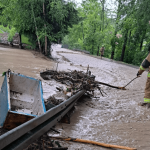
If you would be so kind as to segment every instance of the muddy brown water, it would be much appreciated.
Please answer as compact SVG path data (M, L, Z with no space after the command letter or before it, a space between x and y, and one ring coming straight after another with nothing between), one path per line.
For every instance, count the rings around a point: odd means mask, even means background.
M50 60L48 60L43 56L40 55L35 52L28 51L26 50L12 49L8 48L0 47L0 76L4 71L8 71L6 70L11 69L11 71L15 71L15 72L23 74L29 76L37 78L39 78L39 72L47 68L52 69L55 64L55 63ZM3 77L0 77L0 86L1 86L3 81Z
M138 106L138 103L143 101L144 91L147 74L145 71L142 76L130 84L125 91L121 90L114 89L105 86L101 86L106 93L103 98L98 91L95 91L95 97L101 97L96 99L82 98L76 105L76 109L71 118L71 124L66 124L60 123L56 125L56 129L61 130L61 135L64 136L84 139L98 141L104 143L131 147L136 148L139 150L149 150L150 148L149 135L150 137L150 110L145 107ZM129 81L135 77L138 69L121 64L118 64L112 61L108 61L101 59L92 57L86 54L79 52L69 50L65 49L62 49L60 45L54 45L53 47L52 56L58 60L58 70L63 70L67 71L72 70L79 70L86 71L89 64L92 74L96 75L96 80L117 86L122 86L126 85ZM0 74L8 69L19 73L37 78L40 78L39 72L47 68L52 69L56 69L57 64L54 62L34 52L16 49L4 48L0 48ZM63 146L68 146L70 150L105 150L107 149L98 146L94 146L89 144L84 144L69 142L62 142ZM47 81L49 82L43 81L43 90L45 99L51 95L56 94L56 88L59 84L56 85L55 81ZM4 78L0 77L0 87Z

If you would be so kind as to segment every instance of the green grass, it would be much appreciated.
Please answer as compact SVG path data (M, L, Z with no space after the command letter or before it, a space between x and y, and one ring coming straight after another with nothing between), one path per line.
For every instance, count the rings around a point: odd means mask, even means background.
M21 35L21 39L22 43L30 45L32 45L32 43L30 43L28 37L24 36L26 35Z

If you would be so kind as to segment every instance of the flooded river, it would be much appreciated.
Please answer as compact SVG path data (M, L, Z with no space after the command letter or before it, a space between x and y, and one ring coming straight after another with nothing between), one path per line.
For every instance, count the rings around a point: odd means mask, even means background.
M145 107L138 106L138 103L143 101L144 91L147 74L145 71L142 76L127 86L127 90L119 90L104 86L101 86L106 94L105 93L104 98L99 92L95 91L95 96L101 98L93 99L83 98L76 104L76 109L71 118L71 124L66 124L60 123L56 125L56 129L61 129L63 135L68 137L78 138L102 142L103 143L125 146L137 148L139 150L149 150L150 148L149 135L150 137L150 110ZM124 64L120 64L113 61L107 59L103 59L78 52L65 49L62 49L60 45L54 45L53 47L52 56L59 62L57 70L63 70L67 71L72 70L79 70L86 71L89 64L90 68L90 71L96 76L96 80L117 86L121 87L125 85L136 76L138 70L136 67L128 66ZM9 69L19 73L37 78L40 78L39 73L42 70L47 68L50 69L56 69L56 62L50 60L34 52L27 51L23 50L4 48L0 48L0 74L5 71ZM98 146L94 146L89 144L84 144L69 142L63 142L63 145L69 147L69 150L105 150L107 149ZM45 100L48 96L56 93L56 91L53 80L47 84L44 80L43 85L44 96ZM0 87L4 78L0 77Z

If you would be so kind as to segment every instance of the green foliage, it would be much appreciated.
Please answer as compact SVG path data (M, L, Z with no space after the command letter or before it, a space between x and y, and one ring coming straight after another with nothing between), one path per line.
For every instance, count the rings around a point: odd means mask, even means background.
M4 72L3 71L2 76L5 76L6 74L6 72Z
M145 58L148 53L147 48L150 41L149 35L150 29L149 19L148 15L150 11L149 9L150 3L150 1L146 0L142 1L130 0L126 1L128 0L121 1L123 0L117 0L118 2L118 7L117 14L115 31L114 36L114 38L119 31L122 36L123 37L118 40L123 39L120 41L115 41L119 43L117 46L115 44L115 53L114 57L116 60L120 60L125 62L130 63L137 65L141 64L142 60ZM114 47L115 40L112 44L111 42L112 47Z
M16 31L16 29L15 28L11 28L9 32L8 41L11 42L13 41L13 36L15 35Z
M8 26L6 27L5 27L2 25L0 25L0 30L4 32L9 33L10 30Z
M69 33L67 36L65 36L62 42L64 44L66 44L70 46L68 47L72 49L76 48L90 51L92 54L96 55L99 51L100 47L103 45L105 45L105 49L106 49L105 53L105 57L110 57L111 46L110 45L110 40L113 35L113 29L114 31L112 19L108 17L108 12L103 12L103 5L97 1L91 1L89 0L82 3L82 7L78 8L79 13L79 17L82 18L78 24L73 26L73 27L68 29Z
M29 38L27 37L23 34L22 33L21 38L22 43L30 45L33 45L31 44L33 43L29 42Z
M116 60L121 61L132 64L137 65L141 64L142 60L146 57L148 53L148 48L150 51L150 19L148 14L150 13L150 0L139 1L141 0L117 0L117 10L115 10L115 18L110 18L110 13L114 13L114 11L110 11L106 6L107 4L105 0L98 1L96 0L88 0L82 2L82 7L78 8L79 13L79 17L82 18L78 24L74 26L67 31L69 31L68 35L64 37L62 43L69 45L70 49L78 48L90 51L94 55L96 55L103 44L104 44L105 50L104 56L109 58L113 58ZM113 56L114 53L114 57Z
M4 33L1 29L0 32L0 33Z
M8 26L4 27L3 25L0 25L0 33L4 33L4 32L8 33L8 41L11 42L12 42L13 38L14 34L15 36L16 30L13 26L12 28Z
M104 45L105 49L104 56L109 58L113 56L114 52L114 59L117 60L138 65L140 64L143 58L145 58L148 53L148 49L150 49L150 21L149 17L150 11L150 0L144 0L143 1L137 0L116 0L117 4L117 10L111 11L107 6L107 1L105 0L97 1L99 0L87 0L82 2L81 7L76 8L75 4L71 2L67 2L60 0L4 0L0 0L0 18L2 25L0 25L0 31L10 33L9 38L10 42L16 29L22 36L23 43L29 44L37 48L38 46L38 40L40 41L42 49L44 50L45 42L45 36L48 37L48 49L50 50L51 43L56 43L62 41L63 44L68 44L70 49L81 49L90 51L92 55L97 55L102 45ZM44 16L43 9L43 3L45 8L45 14ZM115 13L115 18L110 16ZM14 27L10 29L9 27ZM3 26L7 25L7 27Z
M43 0L45 1L37 0L11 0L3 1L5 0L0 0L0 5L1 11L0 20L5 24L12 26L17 29L17 31L21 34L23 34L28 37L33 45L37 45L37 36L41 43L42 49L44 50L45 35L46 36L48 37L48 45L50 48L51 43L57 43L58 39L60 42L62 38L68 31L68 27L78 22L77 9L76 11L74 3L70 2L66 2L61 0ZM45 14L44 16L43 9L43 4L44 3L45 10Z
M141 51L137 51L139 52L135 53L134 58L132 62L133 64L140 65L142 62L146 57L148 53L149 52Z

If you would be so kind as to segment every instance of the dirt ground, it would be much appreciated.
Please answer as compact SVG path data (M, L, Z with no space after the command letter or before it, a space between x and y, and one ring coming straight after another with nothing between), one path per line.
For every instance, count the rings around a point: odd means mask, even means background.
M68 137L79 138L101 142L111 144L131 147L136 148L139 150L149 150L150 148L149 135L150 137L150 109L144 107L138 106L138 103L143 101L144 91L147 76L147 72L144 72L142 76L130 84L125 91L121 90L114 89L104 86L102 86L106 94L103 98L97 91L94 95L101 98L94 99L84 98L79 101L76 106L76 109L71 118L71 124L66 124L60 123L56 125L56 129L61 129L61 134ZM136 76L138 70L136 67L132 67L114 62L107 59L102 59L102 61L99 57L95 57L79 52L75 52L70 50L64 49L59 45L54 45L53 48L52 55L58 62L58 70L63 70L67 71L72 70L79 70L86 71L88 64L92 73L96 76L96 80L117 86L124 86L132 79ZM5 48L0 48L0 74L8 69L18 72L22 74L34 77L39 78L39 72L42 70L47 68L52 69L56 69L56 63L30 51L21 50ZM63 145L69 147L69 150L106 150L108 149L97 146L95 146L88 144L84 144L69 142L63 142ZM55 85L54 81L47 82L43 81L43 86L44 96L45 100L47 97L56 93ZM4 78L0 77L0 87Z

